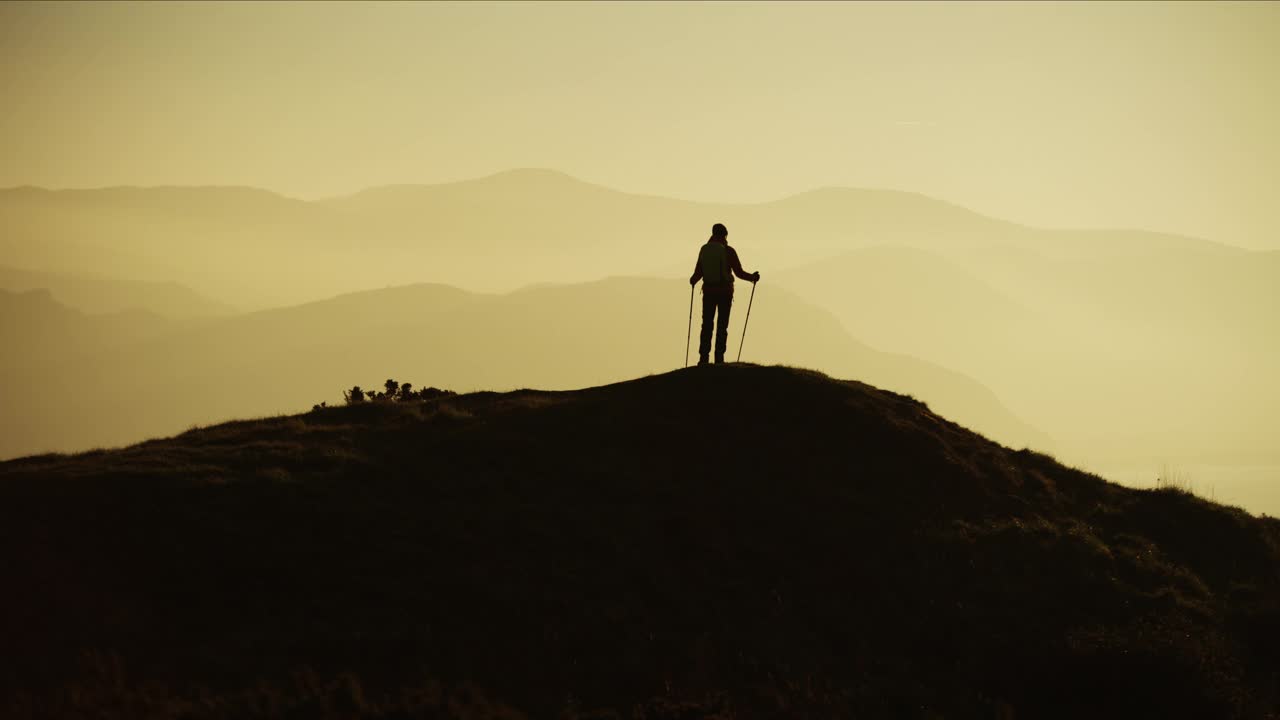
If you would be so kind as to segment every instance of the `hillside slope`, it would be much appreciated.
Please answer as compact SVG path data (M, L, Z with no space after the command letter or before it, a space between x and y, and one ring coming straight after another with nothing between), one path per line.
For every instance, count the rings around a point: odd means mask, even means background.
M781 367L731 366L683 370L580 391L483 393L402 404L368 404L206 428L116 451L0 462L0 563L11 591L0 596L0 697L11 697L8 715L85 712L98 717L336 716L401 717L1266 717L1276 711L1280 639L1280 524L1173 491L1136 491L1062 467L1043 455L1006 449L941 418L917 402L863 384Z

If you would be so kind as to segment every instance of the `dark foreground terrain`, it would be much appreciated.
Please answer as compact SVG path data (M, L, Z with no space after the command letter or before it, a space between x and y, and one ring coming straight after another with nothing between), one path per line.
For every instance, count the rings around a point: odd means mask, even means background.
M203 718L207 717L710 718L824 717L1271 717L1280 697L1280 523L1170 490L1137 492L1061 466L1045 455L1003 448L941 418L910 398L793 369L737 365L686 370L577 392L493 393L320 409L299 416L224 424L119 450L0 463L0 716L9 717Z

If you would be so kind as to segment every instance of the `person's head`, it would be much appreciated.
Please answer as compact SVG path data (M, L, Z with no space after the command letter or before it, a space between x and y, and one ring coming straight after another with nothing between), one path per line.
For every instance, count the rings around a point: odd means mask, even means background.
M715 223L712 228L712 239L720 239L722 240L727 238L728 232L726 226L720 223Z

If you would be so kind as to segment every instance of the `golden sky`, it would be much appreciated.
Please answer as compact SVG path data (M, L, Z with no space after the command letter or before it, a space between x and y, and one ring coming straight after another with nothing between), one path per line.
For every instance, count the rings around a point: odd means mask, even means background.
M1047 226L1127 226L1194 234L1249 247L1280 248L1280 3L620 3L263 4L257 3L0 3L0 186L88 187L119 184L242 184L308 198L351 192L371 185L458 180L516 167L549 167L620 189L701 200L756 201L826 185L898 188L933 195L1000 217Z

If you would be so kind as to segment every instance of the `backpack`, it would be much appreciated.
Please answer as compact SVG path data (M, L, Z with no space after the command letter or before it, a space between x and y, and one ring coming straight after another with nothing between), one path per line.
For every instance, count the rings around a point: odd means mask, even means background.
M729 286L732 282L731 266L728 246L722 243L708 242L701 247L698 262L703 275L704 288L723 288Z

